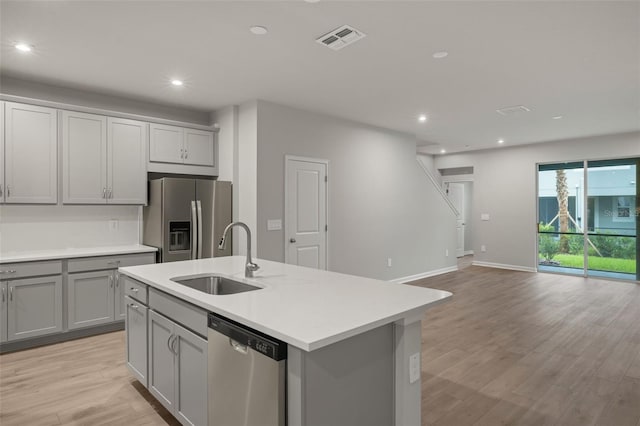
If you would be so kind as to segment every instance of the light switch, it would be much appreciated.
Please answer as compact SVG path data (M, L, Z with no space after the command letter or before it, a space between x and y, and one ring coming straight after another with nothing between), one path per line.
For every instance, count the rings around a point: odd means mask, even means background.
M409 382L414 383L420 379L420 353L413 353L409 358Z
M490 219L490 215L487 213L482 213L481 216L481 220L484 221L489 221Z
M267 220L267 229L268 231L272 231L281 230L282 228L282 221L279 219L270 219L272 220Z

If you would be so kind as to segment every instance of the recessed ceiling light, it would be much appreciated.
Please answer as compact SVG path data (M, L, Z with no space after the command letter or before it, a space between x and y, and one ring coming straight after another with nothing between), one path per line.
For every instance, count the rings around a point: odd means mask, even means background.
M255 35L264 35L268 33L268 29L266 27L260 26L252 26L251 28L250 26L250 31Z
M172 85L177 86L183 86L183 81L178 79L172 79L171 82Z
M419 114L418 121L421 122L426 122L427 120L427 116L425 114L421 114L420 116Z
M556 116L552 117L552 119L557 120L561 119L564 117L561 115Z
M441 149L440 152L442 154L446 153L446 150L445 149Z
M446 51L439 51L434 53L433 53L432 57L436 59L440 59L444 58L448 56L448 52Z
M504 139L498 139L498 144L503 144L504 143Z
M316 3L320 1L321 0L304 0L305 2L310 3Z
M31 52L32 50L32 46L28 44L24 43L18 43L14 45L16 49L22 52Z

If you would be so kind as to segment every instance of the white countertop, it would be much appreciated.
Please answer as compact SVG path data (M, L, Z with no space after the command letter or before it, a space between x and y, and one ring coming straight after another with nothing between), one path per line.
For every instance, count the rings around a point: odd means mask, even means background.
M254 260L260 267L254 278L244 279L245 256L226 257L119 268L122 273L207 310L224 316L279 339L302 350L311 351L395 321L420 315L429 307L444 301L453 295L449 292L306 268L258 259ZM262 287L264 289L229 295L210 295L173 282L170 278L213 273Z
M109 246L97 247L71 248L39 250L0 252L0 264L5 263L12 263L61 259L100 256L153 252L157 252L157 248L143 245L135 245Z

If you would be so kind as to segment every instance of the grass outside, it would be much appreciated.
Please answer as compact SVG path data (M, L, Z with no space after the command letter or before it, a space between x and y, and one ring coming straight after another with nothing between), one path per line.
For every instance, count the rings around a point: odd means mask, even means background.
M588 259L588 263L589 269L596 270L613 272L628 273L634 274L636 271L636 260L632 259L624 259L589 256ZM553 260L559 262L561 267L576 268L583 269L583 255L558 254L554 256Z

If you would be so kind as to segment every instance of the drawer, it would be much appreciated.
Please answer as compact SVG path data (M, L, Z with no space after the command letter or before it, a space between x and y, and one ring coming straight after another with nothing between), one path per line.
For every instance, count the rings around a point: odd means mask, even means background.
M59 259L55 261L27 262L0 265L0 280L9 280L19 278L39 276L50 275L57 275L62 273L62 263Z
M162 292L154 288L149 288L149 307L176 322L184 326L206 338L208 332L207 317L207 312L204 310L189 303Z
M108 269L114 269L121 267L141 265L155 263L155 253L143 253L139 254L93 257L69 259L68 263L68 273Z
M127 276L120 274L120 278L121 282L124 287L125 295L129 296L145 304L148 304L148 286L142 283Z

